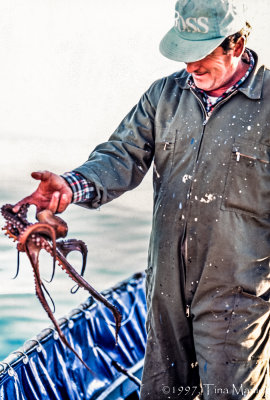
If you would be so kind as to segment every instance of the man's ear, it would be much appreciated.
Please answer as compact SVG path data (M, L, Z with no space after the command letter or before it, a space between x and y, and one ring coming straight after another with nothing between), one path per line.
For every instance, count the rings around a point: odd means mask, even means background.
M243 54L245 47L245 41L243 37L240 37L236 43L234 49L234 56L237 57L241 57L242 53Z

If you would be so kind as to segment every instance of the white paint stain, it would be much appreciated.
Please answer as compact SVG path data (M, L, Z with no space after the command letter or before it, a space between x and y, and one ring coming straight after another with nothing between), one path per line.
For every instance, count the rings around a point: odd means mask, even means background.
M215 200L216 198L217 197L213 194L207 194L206 192L205 197L206 198L202 198L201 197L200 202L204 203L208 203L207 204Z
M156 168L156 167L155 163L153 167L154 169L155 174L156 172L157 178L160 178L160 174L158 172Z
M192 176L187 174L185 174L182 179L182 182L185 183L189 180L193 179L192 178Z

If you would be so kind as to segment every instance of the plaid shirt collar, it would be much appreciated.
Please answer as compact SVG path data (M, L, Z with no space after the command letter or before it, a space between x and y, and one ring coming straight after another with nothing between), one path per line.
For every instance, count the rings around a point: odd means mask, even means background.
M245 51L248 57L249 61L249 67L244 76L232 86L229 88L220 96L213 102L212 103L211 97L209 97L205 91L196 87L195 83L194 83L192 75L189 76L188 81L189 86L193 89L199 94L200 94L206 109L207 114L211 113L214 107L222 100L228 96L233 92L238 89L239 86L246 80L253 68L255 63L254 58L250 50L246 48Z

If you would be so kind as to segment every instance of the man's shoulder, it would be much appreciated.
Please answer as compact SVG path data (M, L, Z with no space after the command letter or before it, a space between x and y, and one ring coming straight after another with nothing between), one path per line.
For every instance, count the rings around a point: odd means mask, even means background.
M174 82L180 79L187 79L188 75L189 75L185 68L180 70L175 72L174 72L159 79L154 82L154 84L157 84L167 82Z
M255 60L255 72L262 71L262 70L269 75L270 70L270 66L268 61L267 59L268 57L264 54L260 52L256 52L252 49L249 49L252 53Z
M264 68L265 72L267 75L268 77L270 73L270 68L267 64L263 64L262 67Z
M267 60L264 59L264 57L260 57L257 64L255 72L255 75L261 79L263 84L263 86L268 85L270 84L270 67L267 61Z
M179 82L186 82L189 75L185 69L183 69L163 77L154 81L150 87L147 92L150 93L156 93L162 94L160 93L167 90L171 91L175 88L176 88L180 89L181 85L179 85Z
M179 96L182 89L187 85L182 83L187 81L189 75L185 69L183 69L163 77L154 81L145 94L148 99L153 106L156 108L161 98L166 98L173 95L175 96Z

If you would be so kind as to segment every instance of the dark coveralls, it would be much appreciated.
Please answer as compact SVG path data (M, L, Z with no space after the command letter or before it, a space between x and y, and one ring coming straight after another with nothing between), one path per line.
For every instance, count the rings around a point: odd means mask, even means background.
M259 66L255 52L256 64L251 74L240 88L217 105L208 119L202 101L187 84L188 73L184 70L155 82L121 123L108 142L98 146L82 166L75 169L96 185L97 197L87 206L96 208L138 185L154 160L154 210L147 271L148 335L141 399L194 399L203 388L203 398L208 400L241 399L270 399L269 374L269 315L270 195L270 73L264 66Z

